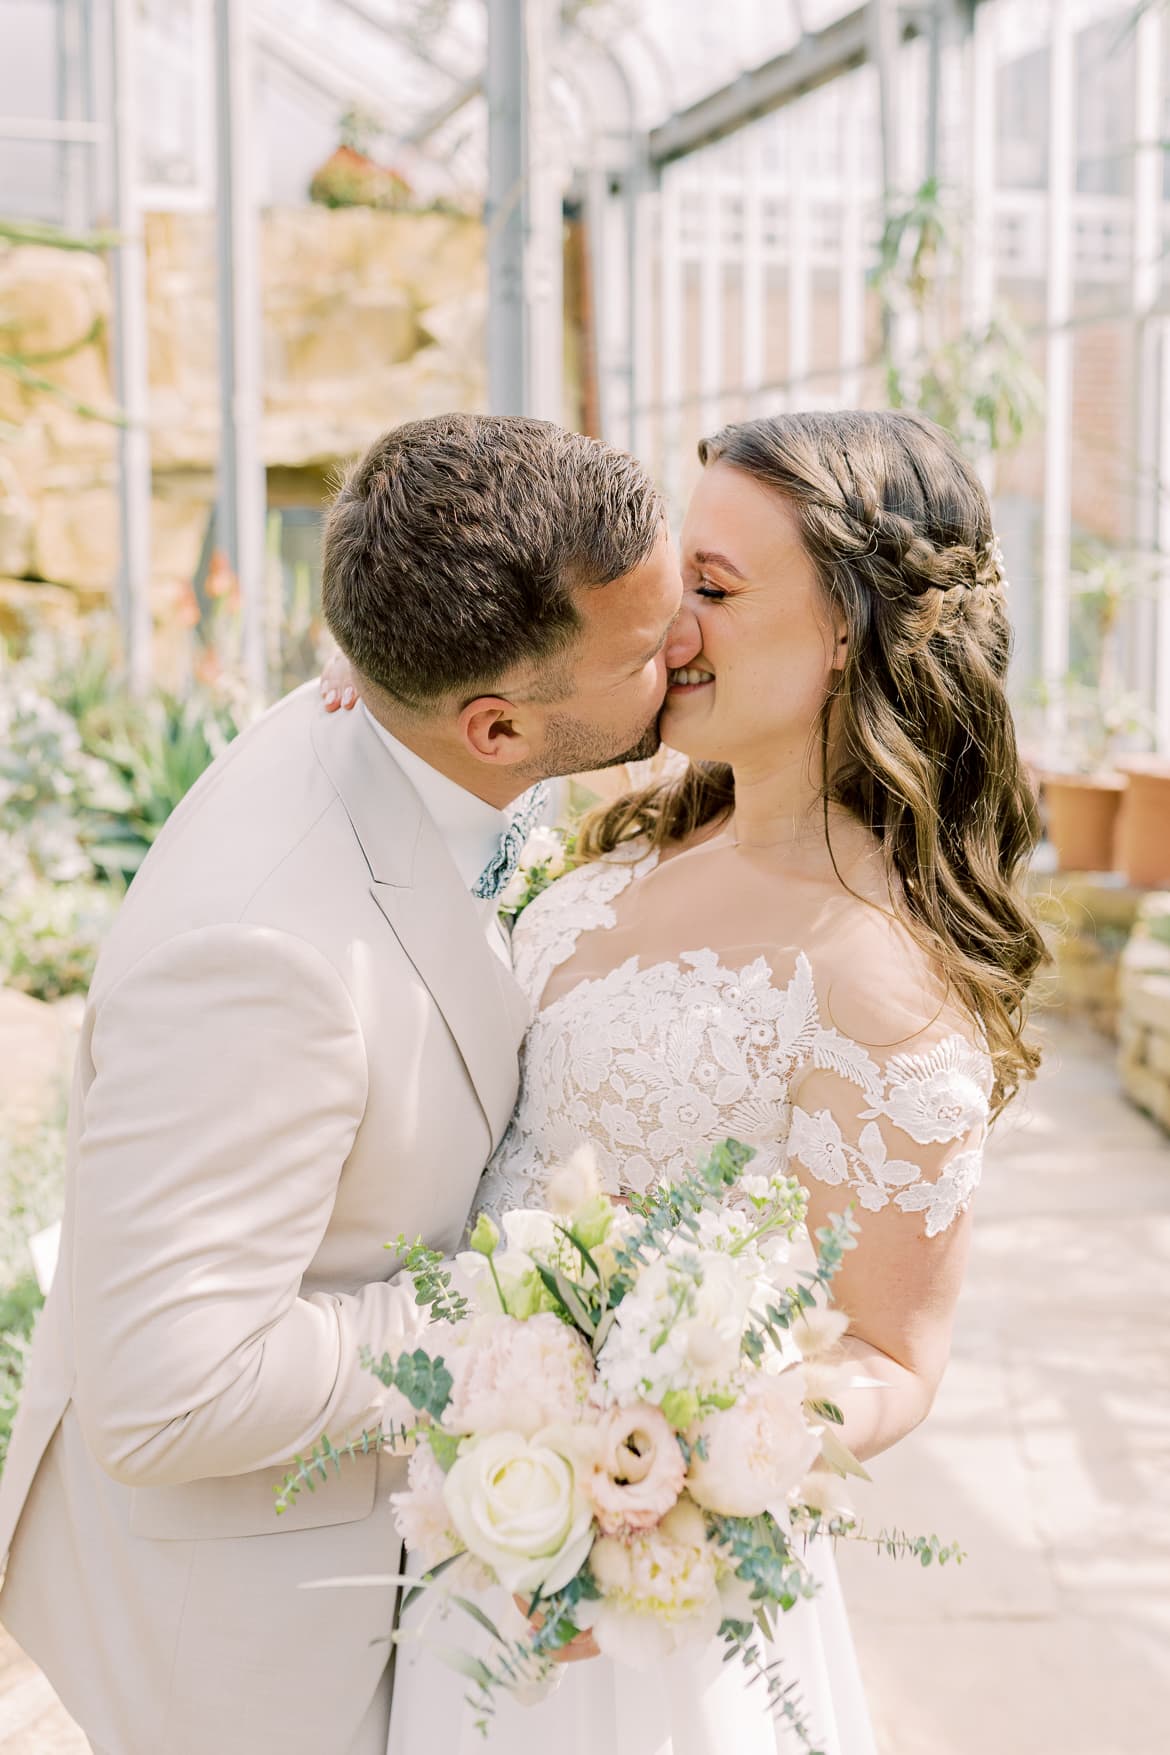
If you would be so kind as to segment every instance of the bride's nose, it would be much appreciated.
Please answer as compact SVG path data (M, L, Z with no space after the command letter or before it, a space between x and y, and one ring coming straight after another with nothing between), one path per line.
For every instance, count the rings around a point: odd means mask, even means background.
M672 670L686 668L702 648L702 636L697 617L684 601L665 647L664 654L667 668Z

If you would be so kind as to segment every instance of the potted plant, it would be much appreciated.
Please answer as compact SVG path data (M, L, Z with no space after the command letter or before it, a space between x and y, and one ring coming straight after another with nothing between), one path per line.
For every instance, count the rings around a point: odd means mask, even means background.
M1118 865L1127 875L1131 884L1139 888L1170 887L1170 759L1153 755L1124 757L1118 765L1127 780L1117 826Z
M1122 754L1150 742L1150 717L1141 699L1126 687L1120 648L1124 608L1151 589L1155 557L1125 554L1094 545L1082 548L1072 582L1072 664L1055 703L1060 728L1058 753L1044 765L1041 777L1047 835L1062 871L1107 872L1125 868L1118 860L1118 827L1129 780Z

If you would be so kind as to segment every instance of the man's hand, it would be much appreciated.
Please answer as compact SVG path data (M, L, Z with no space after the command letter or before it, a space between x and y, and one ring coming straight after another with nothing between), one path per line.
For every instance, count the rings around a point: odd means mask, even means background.
M560 1663L573 1663L601 1656L591 1631L578 1634L574 1639L551 1655L554 1661ZM528 1611L528 1600L516 1594L513 1599L519 1611L529 1622L534 1631L539 1631L544 1623L544 1617L538 1612L529 1618Z

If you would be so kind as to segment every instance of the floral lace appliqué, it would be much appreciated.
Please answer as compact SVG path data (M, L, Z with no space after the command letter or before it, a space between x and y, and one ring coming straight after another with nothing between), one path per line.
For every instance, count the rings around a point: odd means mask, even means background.
M483 1180L476 1208L498 1216L514 1206L541 1206L548 1171L586 1140L593 1146L603 1184L612 1193L641 1191L692 1166L698 1153L730 1135L756 1147L762 1174L791 1163L823 1183L840 1186L865 1209L876 1212L892 1202L907 1213L922 1212L928 1237L944 1230L967 1203L978 1180L991 1091L991 1063L972 1044L952 1035L926 1053L893 1056L880 1066L866 1048L822 1023L812 965L803 953L783 986L763 955L739 969L727 968L710 948L644 968L635 954L599 978L585 979L536 1014L523 1050L521 1092L516 1114ZM572 957L579 935L616 925L615 902L632 881L653 871L658 856L634 842L614 855L571 872L538 897L518 920L513 941L515 976L536 1009L554 969ZM933 1178L887 1139L886 1128L920 1145L975 1139ZM792 1091L809 1072L830 1073L841 1083L844 1104L810 1113L793 1101Z

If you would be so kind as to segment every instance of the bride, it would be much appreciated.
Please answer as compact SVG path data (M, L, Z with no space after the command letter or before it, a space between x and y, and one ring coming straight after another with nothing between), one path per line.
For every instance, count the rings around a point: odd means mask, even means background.
M974 473L939 429L908 413L786 415L727 428L699 448L704 471L684 522L684 604L698 656L671 676L660 728L664 744L689 760L684 771L603 805L583 826L576 867L522 912L513 937L514 970L533 1007L517 1113L481 1184L480 1209L540 1205L547 1170L587 1139L609 1192L642 1191L729 1135L755 1146L762 1172L787 1164L808 1187L810 1231L852 1202L861 1236L834 1283L859 1386L842 1394L846 1443L863 1460L897 1443L926 1416L945 1366L988 1127L1038 1061L1022 1032L1026 993L1043 948L1015 886L1035 836L1032 796L1019 761L1003 685L1010 645L1002 570L986 497ZM502 1702L487 1741L518 1755L776 1755L798 1747L721 1649L682 1652L649 1675L613 1665L580 1639L557 1691L535 1707ZM829 1552L811 1557L822 1590L779 1620L776 1645L823 1755L870 1755L875 1747ZM467 1755L484 1745L459 1683L425 1645L405 1639L398 1651L389 1755ZM450 1623L440 1637L459 1644L464 1629Z

